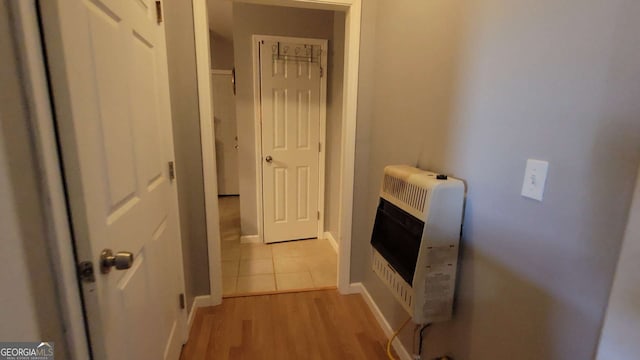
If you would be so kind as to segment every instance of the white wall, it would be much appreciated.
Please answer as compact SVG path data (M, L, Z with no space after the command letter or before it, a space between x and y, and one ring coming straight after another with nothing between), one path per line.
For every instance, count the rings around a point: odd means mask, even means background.
M597 359L604 360L630 360L637 359L640 354L640 342L638 338L640 331L640 205L640 169L639 169L634 196L624 239L622 246L604 323L597 355Z
M422 1L398 0L364 0L358 109L351 281L362 281L394 328L408 317L370 269L370 239L383 166L403 162L459 177L467 181L468 193L457 298L454 320L430 328L425 343L425 360L450 351L456 359L593 359L625 228L640 157L640 21L640 2L633 0L444 0ZM545 197L542 203L519 196L527 157L550 161ZM411 350L411 329L402 334L403 343Z
M343 47L330 48L334 42L334 12L328 11L234 3L233 11L234 41L234 56L236 68L237 93L236 98L236 114L238 126L240 194L241 228L242 235L257 235L257 204L255 154L255 138L252 66L252 47L251 38L252 34L267 35L275 35L329 39L330 49L334 51L335 68L342 68L343 54ZM327 123L331 132L331 142L341 135L336 129L341 128L341 112L335 110L335 106L340 105L338 101L327 102ZM340 167L333 152L327 162L331 168L327 167L327 175L339 177ZM335 184L329 184L330 198L329 203L337 208L331 212L339 212L339 201L332 200L336 194ZM339 86L329 85L328 90L328 98L337 99L338 95L333 91L342 91ZM342 75L340 71L336 71L333 75L337 77ZM341 79L336 78L328 81L334 81L341 83ZM330 68L327 73L332 74Z

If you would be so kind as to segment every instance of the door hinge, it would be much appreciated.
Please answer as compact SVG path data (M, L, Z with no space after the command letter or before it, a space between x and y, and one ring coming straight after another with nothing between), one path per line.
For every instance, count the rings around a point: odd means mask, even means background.
M317 220L320 220L320 211L317 211Z
M161 1L155 1L156 15L156 20L158 24L162 23L163 19L162 12L162 8Z
M168 164L169 174L169 178L171 181L175 179L175 168L174 161L169 161Z
M321 152L321 144L319 141L318 146L318 152Z
M323 67L320 67L320 77L322 78L324 75L324 71Z
M78 264L78 275L81 281L84 282L91 283L95 282L95 275L93 265L91 261L83 261Z
M180 295L179 293L179 303L180 309L185 309L185 296L182 292Z

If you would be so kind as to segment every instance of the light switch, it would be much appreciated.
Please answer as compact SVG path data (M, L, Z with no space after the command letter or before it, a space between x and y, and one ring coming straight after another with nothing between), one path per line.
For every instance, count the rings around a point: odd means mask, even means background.
M548 162L539 160L529 159L527 161L521 195L536 200L542 201L548 168Z

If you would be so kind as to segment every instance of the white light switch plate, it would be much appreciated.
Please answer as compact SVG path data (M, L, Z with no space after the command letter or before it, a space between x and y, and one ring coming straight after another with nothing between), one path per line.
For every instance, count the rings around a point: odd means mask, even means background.
M548 168L548 162L539 160L529 159L527 161L521 195L536 200L542 201Z

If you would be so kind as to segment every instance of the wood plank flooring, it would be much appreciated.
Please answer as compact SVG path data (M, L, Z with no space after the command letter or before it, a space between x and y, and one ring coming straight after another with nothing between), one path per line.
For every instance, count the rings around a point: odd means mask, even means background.
M218 359L275 359L279 360L322 359L387 359L385 352L386 338L367 305L359 294L349 295L341 295L335 290L316 291L233 298L225 299L221 305L199 309L194 320L189 340L182 350L181 360Z

